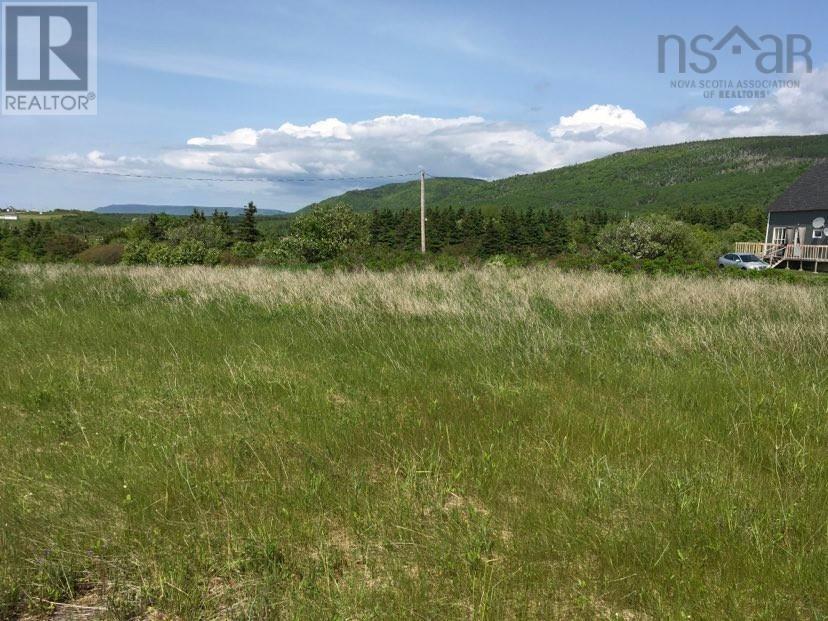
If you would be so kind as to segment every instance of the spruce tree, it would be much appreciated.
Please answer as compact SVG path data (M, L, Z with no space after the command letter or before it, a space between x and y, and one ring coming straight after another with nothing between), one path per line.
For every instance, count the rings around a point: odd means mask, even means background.
M492 217L485 222L481 243L480 252L481 256L488 257L503 253L504 247L503 236L499 224Z
M147 236L150 241L161 241L164 237L164 232L158 222L158 215L154 213L149 216L147 223Z
M410 251L417 250L420 244L420 228L419 213L412 209L406 209L400 215L400 219L398 224L396 237L399 245L402 249Z
M519 216L511 206L507 206L502 209L500 216L500 221L503 234L504 247L507 252L514 253L518 253L522 251L526 244L525 233Z
M395 229L398 218L398 215L390 209L387 208L381 211L381 230L380 243L384 246L390 248L394 246L395 238Z
M380 212L378 209L374 208L369 217L369 238L371 245L379 245L382 237L382 222Z
M243 219L238 230L238 237L240 241L255 243L259 237L259 232L256 226L256 217L257 209L254 203L251 201L244 209Z
M524 213L522 219L522 225L524 232L526 244L528 248L533 249L540 247L543 243L543 227L540 219L533 208L529 207Z
M451 207L449 207L447 211L447 219L446 223L447 227L448 243L454 245L462 243L464 238L462 228L462 216L460 212Z
M546 243L546 253L550 256L555 256L565 251L570 242L571 236L571 232L567 222L563 215L557 209L550 209L547 214L545 231Z
M465 236L468 240L476 242L482 236L485 223L482 213L477 207L469 210L464 222L464 228Z

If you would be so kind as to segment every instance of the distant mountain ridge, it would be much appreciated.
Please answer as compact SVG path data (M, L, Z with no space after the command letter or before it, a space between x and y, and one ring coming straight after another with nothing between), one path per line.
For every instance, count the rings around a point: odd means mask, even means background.
M159 205L131 204L114 204L94 209L94 213L105 214L134 215L161 214L177 216L189 216L194 210L198 210L209 216L216 208L220 212L226 212L231 216L243 215L244 208L236 207L214 207ZM259 209L257 214L266 216L286 215L283 211L271 209Z
M677 208L718 206L738 209L766 207L814 163L828 159L828 135L719 139L632 150L575 165L491 181L454 178L433 178L426 181L426 208L456 207L494 209L510 206L516 210L554 208L573 214L597 210L630 215L654 212L668 213ZM342 203L357 211L370 211L374 209L418 209L420 197L419 180L348 192L325 200L321 204Z

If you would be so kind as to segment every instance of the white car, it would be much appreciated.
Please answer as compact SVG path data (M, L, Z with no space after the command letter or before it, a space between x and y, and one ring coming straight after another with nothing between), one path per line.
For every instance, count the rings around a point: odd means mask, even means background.
M755 255L751 254L743 254L731 253L720 257L718 260L718 265L720 268L731 267L746 270L763 270L768 269L770 265Z

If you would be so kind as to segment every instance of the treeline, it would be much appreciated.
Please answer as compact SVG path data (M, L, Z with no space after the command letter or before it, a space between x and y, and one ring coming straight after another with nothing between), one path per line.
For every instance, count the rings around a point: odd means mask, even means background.
M728 228L734 224L743 224L751 228L760 229L764 228L767 220L767 213L764 209L756 208L749 208L745 209L734 207L725 207L712 205L702 206L693 205L678 208L675 213L675 219L691 224L708 226L715 230L720 230Z
M88 243L79 236L61 232L56 230L50 221L42 222L34 220L30 220L21 226L6 226L0 223L0 258L10 260L31 262L41 260L56 262L68 260L74 257L88 248Z
M572 239L571 231L567 220L558 210L550 209L539 211L529 209L519 213L508 207L491 216L484 216L481 209L448 208L429 210L427 218L427 251L434 252L451 250L456 254L466 254L486 257L501 254L527 255L543 257L555 256L567 250ZM420 249L420 213L415 210L396 210L384 209L371 211L368 224L370 244L376 247L410 251Z
M295 266L325 263L344 266L396 266L444 259L461 261L512 258L522 261L550 259L563 254L592 262L629 256L637 260L651 260L663 256L694 261L708 261L731 248L733 241L759 240L764 226L762 212L731 209L691 207L666 217L623 218L598 209L567 216L558 208L516 210L512 208L432 208L427 211L427 256L420 256L420 222L418 209L382 209L360 214L343 205L324 204L289 219L259 221L255 204L249 203L242 218L231 218L222 211L207 215L197 210L189 217L158 215L121 221L122 227L94 240L59 229L63 220L72 220L72 215L12 224L0 223L0 258L27 262L75 260L95 264L170 265L205 264Z

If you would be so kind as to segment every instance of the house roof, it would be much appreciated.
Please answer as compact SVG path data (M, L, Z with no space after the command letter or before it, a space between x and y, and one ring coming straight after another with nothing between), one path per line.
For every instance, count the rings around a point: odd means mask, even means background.
M828 210L828 164L817 164L803 174L777 199L768 208L768 212L786 212L809 211L824 209Z

